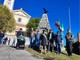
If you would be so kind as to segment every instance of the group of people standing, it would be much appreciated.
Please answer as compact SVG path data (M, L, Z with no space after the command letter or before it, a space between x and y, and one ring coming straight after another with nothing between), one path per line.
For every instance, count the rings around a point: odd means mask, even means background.
M51 28L47 34L47 31L45 30L44 29L42 33L39 32L39 30L35 33L33 28L31 28L30 35L30 43L29 47L34 49L38 49L42 52L40 53L46 53L46 51L50 51L53 52L54 50L54 42L56 46L57 54L61 55L59 54L61 54L61 50L62 40L63 40L61 35L59 30L58 32L57 30L57 32L55 35L54 33ZM72 35L70 31L70 29L68 29L68 32L65 37L66 39L66 47L68 55L68 56L72 56ZM48 43L48 44L47 45L47 43Z
M30 31L30 45L29 46L30 48L36 49L41 51L41 53L46 53L46 51L50 51L53 52L54 51L54 42L56 46L57 54L59 54L60 55L61 54L61 45L62 45L62 41L63 39L62 39L62 35L60 34L60 31L57 31L57 33L55 35L54 32L52 31L52 29L49 30L48 34L46 30L43 30L41 34L40 31L38 29L36 33L34 32L34 29L32 27ZM72 33L70 32L70 29L68 29L67 34L65 35L65 39L66 39L66 50L67 50L68 56L72 56L72 40L74 40L72 39L73 38ZM17 44L16 44L16 48L19 48L20 47L20 45L23 45L23 47L25 47L25 38L24 38L24 32L22 31L22 28L20 28L20 30L17 33L16 35L17 36ZM2 43L2 40L4 36L5 36L3 32L0 32L0 45ZM5 39L3 43L5 44L5 41L7 41L8 39L7 37ZM15 42L15 39L14 42L11 44L14 45ZM9 39L10 40L10 39ZM9 41L10 42L10 41ZM10 44L10 43L9 44Z
M10 37L9 40L7 36L6 38L4 32L0 31L0 44L6 44L8 41L8 45L10 45Z
M6 45L8 42L8 46L9 45L15 46L15 44L17 49L18 47L19 49L20 45L24 45L23 47L25 47L25 41L24 32L23 33L22 28L20 28L19 32L18 30L16 35L17 39L17 44L15 38L13 40L11 45L11 39L9 37L5 36L5 33L1 31L0 32L0 44L2 44Z
M11 41L11 39L9 37L5 36L5 33L1 31L0 32L0 44L2 44L6 45L6 44L10 45ZM12 45L16 46L15 45L15 40L14 38Z

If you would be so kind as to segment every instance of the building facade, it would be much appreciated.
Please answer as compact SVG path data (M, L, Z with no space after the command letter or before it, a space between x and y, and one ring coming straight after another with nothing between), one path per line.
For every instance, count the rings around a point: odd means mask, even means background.
M17 10L13 10L15 0L4 0L4 5L6 5L10 10L13 14L14 18L16 21L16 30L14 31L18 31L21 27L23 30L24 31L26 31L26 26L29 21L31 17L30 15L25 12L22 8ZM9 33L8 32L8 34L9 34Z
M12 12L16 21L16 31L17 31L21 28L24 30L22 31L26 31L26 26L29 21L31 17L30 15L23 11L22 7L21 9L17 10L13 10Z

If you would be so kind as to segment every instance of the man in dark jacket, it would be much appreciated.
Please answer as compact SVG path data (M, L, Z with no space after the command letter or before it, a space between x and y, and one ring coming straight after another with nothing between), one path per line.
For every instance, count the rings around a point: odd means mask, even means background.
M66 39L66 48L68 55L68 56L72 56L72 35L70 31L70 29L68 29L68 32L65 37Z
M22 28L20 28L19 32L18 30L16 37L17 35L17 42L16 47L19 48L20 39L19 41L18 37L22 35L24 36L24 31L23 33Z
M19 37L21 35L25 36L24 35L24 31L23 33L22 28L20 28L20 29L17 33L17 37Z
M54 42L55 36L51 29L50 29L47 37L48 39L48 51L49 51L53 52L54 48L54 44L53 46Z
M56 35L56 44L57 52L60 56L61 53L61 50L62 38L59 31L58 31Z

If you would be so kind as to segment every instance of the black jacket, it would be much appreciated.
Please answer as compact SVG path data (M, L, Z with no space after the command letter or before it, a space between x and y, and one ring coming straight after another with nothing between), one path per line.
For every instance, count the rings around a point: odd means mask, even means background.
M54 41L55 40L55 36L53 32L51 34L52 36L50 40L49 38L50 36L50 31L47 36L49 42L50 41Z
M20 37L18 36L22 35L24 36L24 32L22 31L18 31L17 33L17 37Z

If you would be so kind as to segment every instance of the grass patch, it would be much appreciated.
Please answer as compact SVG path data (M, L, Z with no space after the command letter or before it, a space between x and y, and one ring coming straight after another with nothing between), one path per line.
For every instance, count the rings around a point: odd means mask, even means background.
M32 54L32 55L37 57L40 58L44 58L46 60L53 60L51 59L56 60L80 60L80 55L77 55L73 53L73 56L69 57L67 56L67 52L66 51L64 52L60 55L56 54L55 52L51 53L52 52L47 52L46 54L42 54L30 48L26 47L25 50L26 50Z

